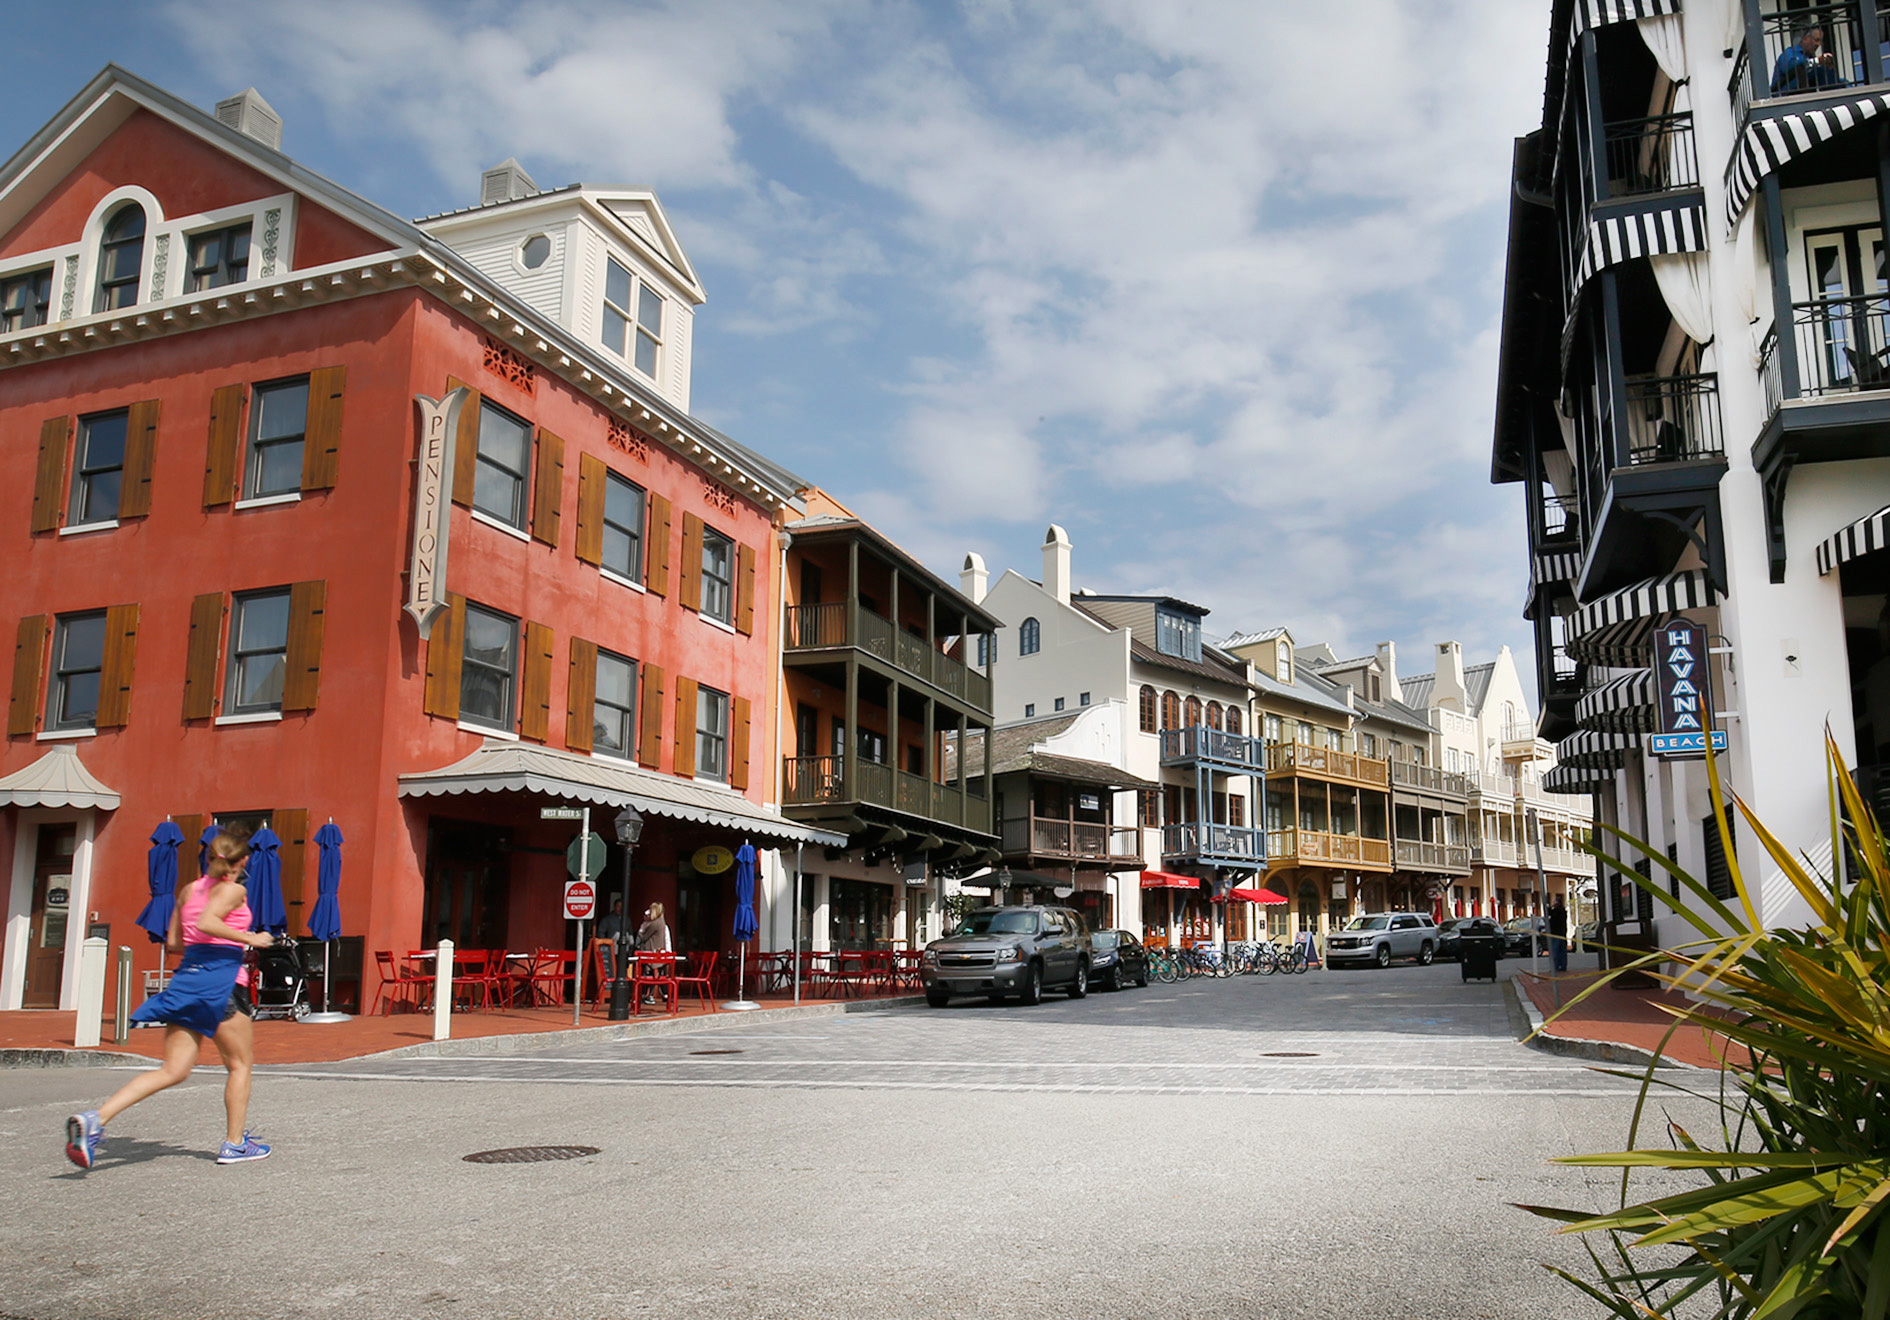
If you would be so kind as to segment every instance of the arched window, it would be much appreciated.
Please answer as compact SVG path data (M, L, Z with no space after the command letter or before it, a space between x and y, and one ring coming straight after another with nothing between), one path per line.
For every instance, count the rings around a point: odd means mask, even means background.
M1197 697L1190 696L1186 701L1185 720L1185 727L1192 727L1199 726L1202 721L1202 705Z
M1161 727L1165 730L1180 728L1181 710L1181 702L1177 694L1172 691L1162 693L1161 702Z
M1223 729L1223 709L1220 703L1211 701L1207 704L1206 713L1207 727L1216 731Z
M138 300L146 222L145 211L136 203L128 203L116 211L104 227L99 254L99 274L95 311L102 312L134 305Z
M1226 730L1229 734L1238 735L1243 734L1243 721L1239 707L1229 705L1226 711Z
M1040 651L1040 623L1035 617L1025 619L1020 628L1020 655L1025 656L1036 654Z
M1155 732L1157 728L1157 693L1151 685L1143 685L1139 692L1139 727L1142 732Z

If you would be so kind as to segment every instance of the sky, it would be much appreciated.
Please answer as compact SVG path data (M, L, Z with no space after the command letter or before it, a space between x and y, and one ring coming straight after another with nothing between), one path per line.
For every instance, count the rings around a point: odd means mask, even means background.
M414 217L474 203L481 170L515 156L542 188L578 181L654 188L709 294L695 321L692 407L702 418L827 489L953 582L967 551L1036 578L1046 526L1060 523L1074 542L1074 582L1107 593L1163 592L1210 607L1209 637L1280 625L1350 656L1395 639L1404 673L1428 669L1433 642L1459 639L1475 663L1507 643L1531 672L1521 489L1488 481L1512 140L1539 125L1549 0L1045 0L522 0L338 0L269 7L226 0L43 4L7 0L9 93L0 103L0 157L19 146L110 61L203 107L253 84L283 116L285 152L391 210Z

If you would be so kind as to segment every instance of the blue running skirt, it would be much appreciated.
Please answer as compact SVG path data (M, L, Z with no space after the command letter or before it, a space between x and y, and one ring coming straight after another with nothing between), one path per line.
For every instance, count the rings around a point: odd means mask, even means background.
M132 1022L177 1025L209 1038L215 1035L224 1018L247 950L225 945L190 944L166 989L142 1003L129 1017Z

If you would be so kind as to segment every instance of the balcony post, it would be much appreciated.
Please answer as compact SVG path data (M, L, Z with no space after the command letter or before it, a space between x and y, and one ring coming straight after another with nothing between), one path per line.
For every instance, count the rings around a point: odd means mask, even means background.
M1609 434L1601 438L1608 447L1608 465L1610 469L1630 466L1631 446L1627 413L1628 397L1622 362L1620 358L1621 328L1617 278L1615 270L1609 269L1597 275L1601 293L1601 313L1596 337L1600 342L1600 360L1606 363L1609 406Z
M1880 35L1880 24L1877 0L1861 0L1859 7L1859 34L1866 82L1873 85L1884 81L1884 69ZM1880 129L1880 144L1883 139Z
M1763 180L1757 201L1762 209L1755 222L1764 222L1768 248L1774 309L1775 351L1778 356L1780 391L1782 399L1794 399L1800 397L1801 383L1797 350L1798 344L1791 297L1789 273L1791 259L1784 226L1781 187L1776 173L1770 173Z
M928 796L943 801L938 787L934 751L937 740L934 724L936 713L934 698L928 695L924 699L924 730L923 773L928 785ZM935 808L941 802L935 801Z
M1591 28L1583 32L1580 44L1585 131L1578 136L1585 142L1590 204L1608 199L1610 192L1606 154L1606 137L1599 91L1601 84L1597 60L1595 31ZM1585 232L1587 217L1585 207L1581 225Z
M856 652L849 651L846 658L846 692L845 696L846 726L841 753L844 800L854 802L862 801L858 771L859 724L858 717L859 695L859 666Z
M992 763L993 728L988 724L984 727L981 741L983 750L983 773L985 790L984 799L987 818L995 809Z
M1768 67L1764 34L1764 24L1758 0L1743 0L1748 57L1747 69L1749 101L1769 96L1771 71ZM1736 125L1739 130L1744 125Z
M899 668L900 640L903 635L903 630L900 618L900 573L896 564L890 566L890 608L888 616L891 623L891 639L889 661L895 668Z
M1885 217L1890 217L1890 127L1880 123L1877 128L1877 145L1876 194L1880 215L1880 231ZM1867 43L1866 57L1867 63L1875 58L1881 64L1879 42L1872 40ZM1870 16L1871 28L1876 26L1873 4L1865 4L1864 9ZM1881 81L1882 76L1881 67L1869 75L1872 84Z
M888 764L893 772L891 776L893 799L891 805L898 806L900 777L904 766L901 742L901 686L896 678L890 681L888 692ZM896 658L897 631L895 624L895 654Z

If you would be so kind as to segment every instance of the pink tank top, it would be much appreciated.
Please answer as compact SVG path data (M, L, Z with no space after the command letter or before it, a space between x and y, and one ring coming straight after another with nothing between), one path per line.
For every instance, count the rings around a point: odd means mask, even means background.
M185 890L179 905L181 931L185 945L204 944L243 948L249 947L240 942L204 934L196 924L207 905L210 893L217 882L206 875ZM239 930L247 929L252 918L252 914L246 899L224 918L224 924ZM247 986L250 982L249 968L245 966L238 978L238 983Z

